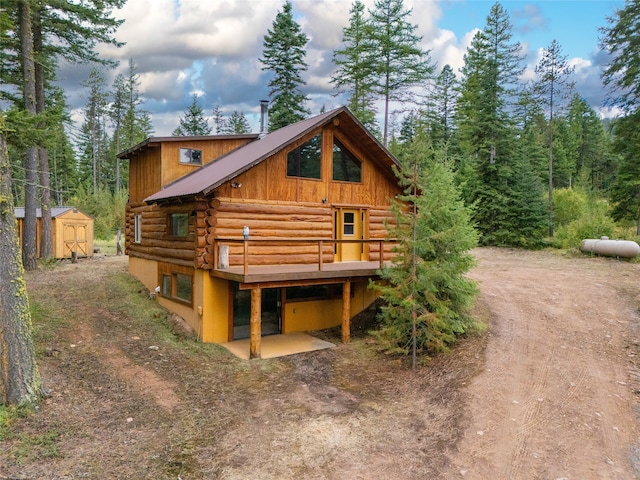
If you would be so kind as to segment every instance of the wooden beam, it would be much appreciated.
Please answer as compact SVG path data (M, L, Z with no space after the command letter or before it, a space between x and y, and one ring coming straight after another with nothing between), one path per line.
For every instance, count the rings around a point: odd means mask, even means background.
M261 304L262 294L261 296L262 288L255 288L251 290L251 306L250 329L250 359L261 358Z
M350 343L350 309L351 287L351 281L349 280L343 284L343 292L342 325L341 330L343 343Z

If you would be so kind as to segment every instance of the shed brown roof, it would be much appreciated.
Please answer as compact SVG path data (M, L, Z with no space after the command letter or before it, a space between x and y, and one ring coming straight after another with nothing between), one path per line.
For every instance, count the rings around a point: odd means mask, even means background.
M367 154L374 161L389 171L393 175L392 165L397 162L391 154L353 115L345 106L279 129L232 151L212 162L166 186L160 191L146 198L145 202L152 203L196 195L206 195L224 183L245 172L311 131L338 118L341 126L344 130L348 131L352 138Z

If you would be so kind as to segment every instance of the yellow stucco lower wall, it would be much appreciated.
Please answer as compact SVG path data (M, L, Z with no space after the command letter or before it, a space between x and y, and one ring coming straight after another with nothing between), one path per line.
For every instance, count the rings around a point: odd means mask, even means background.
M227 342L229 338L230 294L230 282L210 276L208 271L196 270L194 274L193 307L158 296L157 299L160 305L183 318L197 333L202 342L219 343ZM289 302L284 305L283 333L319 330L341 325L342 315L342 298L329 300L300 302ZM141 281L149 291L155 291L158 281L158 262L129 256L129 273ZM355 316L374 301L377 297L375 290L371 290L365 282L352 282L351 317Z

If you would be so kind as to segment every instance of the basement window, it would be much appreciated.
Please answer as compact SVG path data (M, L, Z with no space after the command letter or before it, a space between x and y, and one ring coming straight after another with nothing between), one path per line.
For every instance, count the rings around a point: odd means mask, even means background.
M180 164L202 165L202 150L193 149L187 148L180 148Z
M361 162L355 159L353 155L346 149L343 144L336 139L334 139L333 152L333 181L340 181L358 183L362 182L362 169Z
M161 295L166 298L185 303L191 304L193 297L193 276L184 273L174 272L166 272L161 275Z
M134 243L141 243L141 230L142 216L138 214L134 216Z
M308 141L291 151L287 155L287 176L294 177L316 179L321 179L321 154L322 134L318 134Z

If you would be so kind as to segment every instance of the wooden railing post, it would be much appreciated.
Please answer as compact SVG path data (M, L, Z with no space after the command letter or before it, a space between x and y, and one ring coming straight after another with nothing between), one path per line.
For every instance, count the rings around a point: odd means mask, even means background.
M379 241L379 251L380 259L379 257L380 265L380 269L384 268L383 267L384 258L383 251L383 240Z
M243 257L244 263L244 276L248 275L248 265L249 267L248 258L248 241L246 238L244 241L244 259Z
M318 241L319 257L319 270L322 271L323 269L323 241L321 240Z

